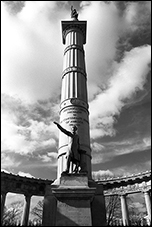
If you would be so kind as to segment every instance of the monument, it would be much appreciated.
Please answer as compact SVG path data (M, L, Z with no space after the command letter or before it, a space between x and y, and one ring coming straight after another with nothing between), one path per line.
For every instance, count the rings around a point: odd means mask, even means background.
M81 163L80 164L81 168L81 172L87 172L88 177L91 178L91 151L90 146L89 123L88 101L87 98L87 84L86 86L87 77L85 67L85 59L83 46L86 42L86 21L78 21L78 14L75 9L72 8L70 21L62 21L62 34L63 44L65 44L64 57L63 62L62 85L61 94L60 117L60 123L63 128L71 132L72 127L76 126L78 131L80 146ZM66 156L68 149L69 138L60 130L59 137L58 164L58 177L60 177L62 172L66 169Z
M44 199L43 216L42 226L106 226L106 222L105 203L103 193L103 185L98 185L92 180L91 171L91 154L89 128L89 117L87 93L87 76L85 66L85 55L83 46L86 42L86 33L87 21L78 21L78 14L76 10L71 7L71 20L61 22L62 26L62 40L65 45L63 65L61 97L60 112L60 123L54 122L59 129L58 169L57 178L54 183L46 187Z

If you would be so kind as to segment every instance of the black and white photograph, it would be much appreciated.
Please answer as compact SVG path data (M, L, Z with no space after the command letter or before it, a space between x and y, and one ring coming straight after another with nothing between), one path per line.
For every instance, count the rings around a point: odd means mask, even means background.
M1 1L1 226L151 226L151 221L151 1Z

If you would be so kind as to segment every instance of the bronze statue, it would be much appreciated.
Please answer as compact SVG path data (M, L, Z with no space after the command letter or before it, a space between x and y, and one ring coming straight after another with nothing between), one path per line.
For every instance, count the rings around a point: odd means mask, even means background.
M66 169L65 172L68 173L69 173L70 163L71 162L76 165L76 166L73 172L77 173L79 169L80 164L80 160L79 147L80 146L79 143L79 137L77 133L76 134L77 128L78 127L74 126L72 128L72 132L68 131L61 126L61 125L56 122L54 122L61 131L68 136L69 136L69 139L68 150L66 154L67 161L66 165Z
M78 14L75 8L74 10L72 5L71 7L71 18L74 18L74 20L78 20Z

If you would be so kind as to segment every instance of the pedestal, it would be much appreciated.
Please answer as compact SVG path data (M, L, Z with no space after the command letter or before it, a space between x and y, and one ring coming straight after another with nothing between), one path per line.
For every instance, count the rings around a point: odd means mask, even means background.
M46 191L44 198L43 220L42 223L43 226L106 226L106 219L103 192L101 186L100 188L101 190L99 194L99 187L94 183L88 184L88 177L83 174L68 174L64 175L61 175L60 181L59 185L53 185L47 186Z

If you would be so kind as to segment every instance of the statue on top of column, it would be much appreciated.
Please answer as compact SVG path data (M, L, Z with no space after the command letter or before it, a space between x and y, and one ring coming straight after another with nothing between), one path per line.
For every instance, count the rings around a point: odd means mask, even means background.
M73 20L78 20L78 14L75 8L74 10L72 5L71 7L71 18L75 19Z

